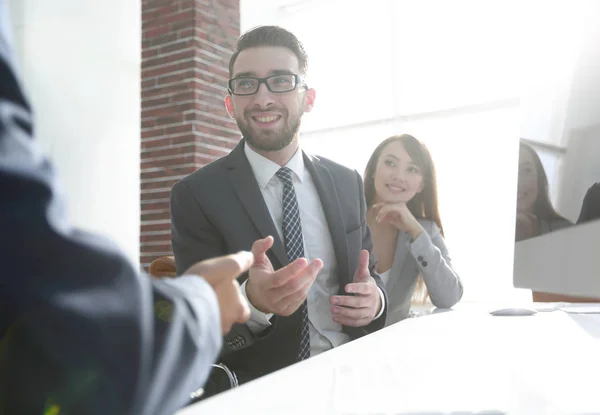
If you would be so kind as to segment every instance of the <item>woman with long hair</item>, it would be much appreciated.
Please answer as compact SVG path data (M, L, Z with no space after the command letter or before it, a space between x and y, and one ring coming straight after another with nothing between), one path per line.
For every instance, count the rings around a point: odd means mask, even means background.
M533 148L521 141L519 155L519 165L517 207L515 241L520 241L570 226L573 224L555 211L550 199L548 180L539 156Z
M423 303L429 298L434 307L451 308L462 298L463 284L453 268L444 239L442 225L438 208L436 175L433 161L427 147L413 136L405 134L390 137L382 142L375 150L368 161L364 176L364 185L367 204L367 221L372 233L374 255L377 260L376 269L386 286L388 297L388 314L386 325L392 324L408 317L411 303Z

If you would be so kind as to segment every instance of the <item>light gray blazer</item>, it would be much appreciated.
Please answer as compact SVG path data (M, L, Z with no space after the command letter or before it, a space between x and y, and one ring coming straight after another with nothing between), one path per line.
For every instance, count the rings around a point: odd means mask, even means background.
M421 272L433 306L441 308L449 308L453 306L461 299L463 292L463 286L459 277L453 269L446 244L438 226L432 220L419 220L420 225L426 230L412 243L410 237L406 232L399 232L396 250L386 287L388 295L388 314L386 320L386 326L395 323L408 317L411 300L415 289L418 276Z

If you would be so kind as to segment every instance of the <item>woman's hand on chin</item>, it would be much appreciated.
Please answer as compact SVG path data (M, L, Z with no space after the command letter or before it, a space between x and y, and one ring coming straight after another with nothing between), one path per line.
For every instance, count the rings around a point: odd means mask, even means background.
M397 203L379 203L373 206L376 220L377 223L388 223L400 230L408 233L413 241L425 230L423 228L410 211L405 202L399 202Z

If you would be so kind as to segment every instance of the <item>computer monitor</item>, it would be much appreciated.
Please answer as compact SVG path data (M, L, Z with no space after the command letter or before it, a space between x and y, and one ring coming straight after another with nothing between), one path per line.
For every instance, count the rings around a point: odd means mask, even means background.
M593 11L583 10L581 24L564 32L566 45L562 45L562 50L570 51L572 60L556 58L564 67L553 77L545 77L546 85L539 83L526 94L522 107L521 138L519 149L519 165L515 235L515 248L513 281L516 288L532 289L534 300L544 301L567 296L578 296L583 301L600 301L600 20L584 17Z

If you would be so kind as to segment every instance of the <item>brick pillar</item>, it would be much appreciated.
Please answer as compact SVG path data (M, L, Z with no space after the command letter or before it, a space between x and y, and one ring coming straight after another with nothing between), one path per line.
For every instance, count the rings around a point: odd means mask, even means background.
M171 255L169 197L171 188L175 182L214 160L225 155L236 145L240 137L236 124L228 116L223 104L228 76L228 62L239 34L239 0L142 0L141 169L141 210L140 263L147 270L153 260L164 255Z

